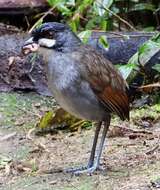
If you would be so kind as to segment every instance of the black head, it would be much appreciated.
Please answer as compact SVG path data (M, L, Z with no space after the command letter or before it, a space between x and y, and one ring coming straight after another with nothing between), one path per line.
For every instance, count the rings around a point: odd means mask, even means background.
M68 32L66 31L70 31L70 28L66 25L60 23L52 22L48 22L50 23L46 23L42 24L39 28L34 29L32 33L31 34L32 38L33 36L33 41L37 41L42 38L51 39L56 39L58 36L58 34Z
M29 44L33 46L33 45L50 49L54 49L58 51L65 49L63 48L68 48L78 44L80 43L80 39L75 35L67 25L61 23L53 22L49 22L43 24L38 28L34 30L33 31L31 34L31 38L25 42L25 44L23 47L23 49L25 49L32 46L28 46ZM35 51L36 48L33 48L25 54Z

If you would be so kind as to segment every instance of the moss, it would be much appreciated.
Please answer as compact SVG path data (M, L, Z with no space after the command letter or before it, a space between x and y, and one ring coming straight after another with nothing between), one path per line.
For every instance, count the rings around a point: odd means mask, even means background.
M0 93L0 126L8 128L9 127L14 127L12 126L21 125L19 124L21 121L23 127L27 127L29 128L34 126L35 122L38 118L38 112L40 107L41 108L45 107L43 106L50 108L55 106L55 102L52 98L40 96L36 94L32 93L25 94L11 93ZM36 108L36 104L39 104L39 108L38 108Z

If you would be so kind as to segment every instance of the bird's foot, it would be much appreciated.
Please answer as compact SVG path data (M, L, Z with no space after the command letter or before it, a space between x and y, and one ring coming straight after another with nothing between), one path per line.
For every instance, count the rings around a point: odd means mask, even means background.
M78 175L86 173L86 174L91 175L95 172L98 168L97 168L94 166L90 167L87 168L82 170L78 170L74 172L74 175Z
M67 173L71 173L75 175L78 175L86 173L90 175L92 175L95 171L100 170L104 170L104 168L98 165L99 166L93 165L91 166L84 166L77 168L71 168L64 171Z
M80 171L88 169L87 168L87 166L80 166L82 167L73 168L65 169L65 172L68 173L75 173L76 171Z

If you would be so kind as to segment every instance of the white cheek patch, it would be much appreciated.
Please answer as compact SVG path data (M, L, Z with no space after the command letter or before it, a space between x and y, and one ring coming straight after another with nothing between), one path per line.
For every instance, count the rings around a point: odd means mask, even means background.
M50 48L54 46L56 44L56 40L52 39L42 38L38 40L38 44L41 46Z

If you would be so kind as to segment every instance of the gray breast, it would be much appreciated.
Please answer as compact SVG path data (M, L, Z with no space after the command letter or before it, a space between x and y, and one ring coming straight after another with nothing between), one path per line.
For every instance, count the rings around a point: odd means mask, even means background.
M57 55L52 59L48 63L47 76L48 74L48 85L54 96L54 97L61 107L72 114L80 118L85 119L99 121L104 119L107 113L106 112L94 93L90 87L89 83L88 82L83 80L80 75L79 69L73 62L72 64L72 59L68 56L63 56L63 54L59 54L57 57Z

